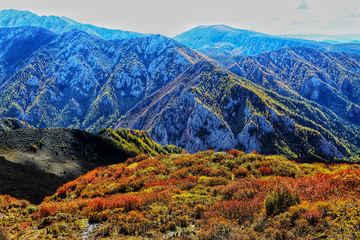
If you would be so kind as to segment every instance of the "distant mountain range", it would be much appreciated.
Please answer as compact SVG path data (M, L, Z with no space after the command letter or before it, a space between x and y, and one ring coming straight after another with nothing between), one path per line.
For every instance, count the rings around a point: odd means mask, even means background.
M296 38L300 39L326 42L334 44L345 43L360 43L360 34L346 34L336 35L316 34L282 34L277 36L280 36L278 37L291 38Z
M148 130L150 135L157 143L177 145L190 152L209 149L222 150L237 148L247 152L256 151L266 154L282 154L292 158L314 154L326 159L353 158L360 156L360 110L359 103L360 55L352 54L357 52L357 44L332 44L275 37L251 31L219 26L199 27L175 37L179 41L159 35L107 40L90 33L75 29L58 34L46 29L32 26L0 28L0 116L17 118L37 128L58 127L76 128L96 132L105 127L126 128Z
M44 28L52 31L58 34L61 34L67 31L75 29L83 31L105 39L126 39L136 37L142 37L149 36L149 34L145 34L127 31L117 30L110 29L97 27L89 24L82 24L75 21L71 19L65 17L49 16L39 16L35 14L28 11L21 11L12 9L0 11L0 27L13 27L32 26Z
M308 40L292 38L285 38L277 36L273 36L253 31L233 28L223 25L214 25L212 26L200 26L175 36L174 39L181 43L201 52L209 56L246 55L255 55L264 52L271 51L286 47L300 46L313 48L326 51L335 51L351 53L360 53L360 44L351 44L351 50L348 45L342 46L344 44L338 44L334 45L324 42L319 42Z

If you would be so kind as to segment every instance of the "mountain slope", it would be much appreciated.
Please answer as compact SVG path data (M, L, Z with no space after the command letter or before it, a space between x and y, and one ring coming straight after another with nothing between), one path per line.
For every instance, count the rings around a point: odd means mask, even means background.
M32 27L21 27L17 28L0 28L0 79L11 73L19 63L19 61L24 60L34 52L43 46L54 40L58 35L50 31L44 29ZM1 87L1 81L0 84Z
M40 203L45 196L53 194L59 186L66 182L90 171L97 167L117 163L123 162L127 159L141 154L149 154L153 156L160 154L178 153L182 150L171 145L164 148L154 142L145 132L125 129L121 129L116 132L110 129L104 129L98 134L94 134L87 132L78 130L63 128L36 129L28 128L0 133L0 160L1 164L0 173L0 192L4 194L10 194L17 197L27 199L32 202Z
M172 80L189 66L205 57L169 38L159 35L154 35L144 38L135 38L123 40L104 40L78 30L72 30L61 35L53 41L34 52L21 64L17 66L16 71L0 80L0 84L2 83L0 99L0 116L19 118L36 127L68 127L91 130L95 132L104 127L108 127L123 114L135 104L161 87ZM13 41L18 41L15 36Z
M359 149L359 127L345 122L326 108L319 105L312 106L306 99L294 100L284 97L228 72L218 67L212 63L202 62L196 64L188 69L172 82L156 92L143 101L136 105L121 118L117 127L127 127L148 130L156 142L163 144L174 144L182 147L191 152L208 149L224 150L236 147L245 150L246 152L257 151L268 154L284 154L291 158L304 156L309 153L313 153L324 158L339 158L357 156Z
M52 31L58 34L61 34L67 31L75 29L81 30L99 37L106 39L126 39L136 37L144 37L149 35L134 32L118 30L109 29L97 27L89 24L82 24L70 19L65 17L49 16L39 16L35 14L28 11L21 11L12 9L0 11L0 27L11 27L32 26L44 28Z
M27 128L31 128L31 126L29 124L18 119L10 118L0 118L0 133L2 132L14 130L19 129Z
M354 55L343 53L329 52L325 52L311 48L301 47L290 47L260 54L255 56L240 56L232 58L227 64L229 70L266 88L287 96L298 99L298 95L320 104L328 108L341 117L358 125L360 124L359 119L360 109L359 104L360 94L360 68L359 70L360 59L359 55ZM233 65L229 66L233 61Z
M232 28L224 25L215 25L211 26L200 26L178 35L173 38L183 44L208 55L254 55L263 52L279 49L288 46L305 46L322 49L328 44L324 43L320 43L313 41L294 39L290 39L272 36L252 31Z

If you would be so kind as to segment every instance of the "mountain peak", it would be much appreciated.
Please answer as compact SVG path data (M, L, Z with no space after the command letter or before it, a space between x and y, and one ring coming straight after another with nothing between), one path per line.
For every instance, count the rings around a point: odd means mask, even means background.
M10 27L29 26L33 26L45 28L59 34L61 34L72 29L76 29L84 31L91 34L96 35L105 39L125 39L135 37L141 37L148 36L148 34L145 34L127 31L118 30L102 28L98 27L88 24L83 24L66 17L50 16L40 16L34 13L28 11L24 11L12 9L8 9L0 11L0 27Z

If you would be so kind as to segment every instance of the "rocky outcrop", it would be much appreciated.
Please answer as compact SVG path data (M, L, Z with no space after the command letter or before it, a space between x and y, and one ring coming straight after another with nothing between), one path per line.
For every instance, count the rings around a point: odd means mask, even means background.
M229 126L211 111L198 102L196 102L194 110L189 118L185 132L189 132L189 140L185 148L187 150L192 153L195 152L208 149L213 149L216 151L227 150L231 149L235 147L237 142Z
M314 101L320 101L320 94L327 94L331 93L331 87L327 84L323 82L316 77L312 76L306 78L302 84L300 91L301 94L307 98Z
M322 152L326 155L330 156L334 156L338 158L344 158L343 154L330 142L328 141L321 135L321 136L317 143Z
M155 141L163 145L168 144L174 144L182 147L186 150L192 153L203 150L212 149L219 151L220 150L226 150L234 148L237 142L229 126L212 112L195 99L193 94L189 91L183 92L174 105L161 113L151 130L151 135Z
M244 111L244 113L247 119L246 125L245 125L244 129L237 137L238 142L244 146L247 153L253 151L255 151L260 152L262 147L261 139L264 134L274 133L276 131L273 127L270 122L269 122L264 118L260 116L256 115L252 115L251 109L250 111L248 107L246 107Z

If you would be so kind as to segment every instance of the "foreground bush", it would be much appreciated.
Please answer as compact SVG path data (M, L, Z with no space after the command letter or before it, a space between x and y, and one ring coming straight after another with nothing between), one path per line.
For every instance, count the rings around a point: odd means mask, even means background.
M124 163L98 168L60 187L55 195L47 197L40 206L34 206L26 201L15 199L7 195L0 197L1 224L5 235L10 239L82 239L85 235L91 239L265 239L359 239L360 230L360 167L356 165L297 164L278 156L263 156L255 152L248 154L233 149L229 153L209 151L192 154L184 153L172 155L151 155L143 154L130 158Z

